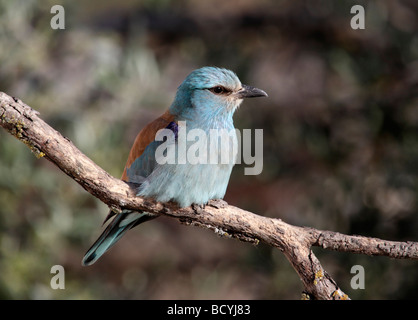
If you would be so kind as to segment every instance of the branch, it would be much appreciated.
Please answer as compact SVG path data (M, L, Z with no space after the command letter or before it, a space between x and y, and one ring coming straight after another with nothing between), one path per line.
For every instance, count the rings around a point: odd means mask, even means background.
M136 196L132 186L111 176L76 148L70 140L63 136L38 117L39 113L18 99L11 97L0 91L0 125L11 134L27 145L38 158L45 158L53 163L90 193L115 210L128 209L149 212L174 218L185 224L203 227L209 229L222 236L256 244L260 241L277 248L283 252L303 282L305 292L311 297L317 299L348 299L347 295L338 287L336 283L325 271L311 249L312 246L346 252L385 256L396 258L418 259L418 242L397 242L359 236L348 236L340 233L290 225L279 219L264 217L227 204L221 200L212 200L203 208L196 206L180 208L174 203L161 203L154 200Z

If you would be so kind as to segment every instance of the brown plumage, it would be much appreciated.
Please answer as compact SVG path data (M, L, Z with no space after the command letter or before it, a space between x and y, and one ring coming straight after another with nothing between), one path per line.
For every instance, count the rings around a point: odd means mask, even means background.
M141 156L145 149L151 142L155 140L155 136L158 130L166 128L170 122L174 121L175 116L168 111L167 110L164 114L144 127L137 136L131 149L124 169L123 174L121 180L129 182L129 178L127 175L127 170L137 158Z
M130 151L124 170L122 175L121 180L128 182L130 182L127 173L128 169L137 158L141 156L148 145L155 140L155 136L158 130L166 128L170 122L174 121L175 116L173 115L167 110L163 115L146 125L138 134ZM110 210L103 223L104 224L112 217L116 214L114 211Z

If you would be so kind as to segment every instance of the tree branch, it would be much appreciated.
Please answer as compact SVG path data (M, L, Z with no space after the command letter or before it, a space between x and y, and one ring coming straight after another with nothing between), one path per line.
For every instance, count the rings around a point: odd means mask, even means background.
M396 258L418 259L418 242L397 242L359 236L348 236L340 233L290 225L279 219L264 217L227 204L224 200L212 201L203 208L196 206L180 208L174 203L160 203L154 200L137 197L132 186L113 177L97 165L74 146L71 141L63 136L38 117L38 113L20 100L0 92L0 125L11 134L27 145L38 158L44 157L53 163L90 193L115 210L128 209L145 211L174 218L185 224L198 226L209 229L222 236L256 244L260 241L277 248L283 252L303 282L305 292L311 297L317 299L348 299L347 295L338 287L336 283L325 271L311 249L312 246L346 252L385 256Z

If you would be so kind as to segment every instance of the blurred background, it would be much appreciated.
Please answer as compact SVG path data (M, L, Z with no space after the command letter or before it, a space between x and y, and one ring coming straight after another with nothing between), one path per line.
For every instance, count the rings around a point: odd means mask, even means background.
M138 131L148 122L163 113L173 100L177 87L192 70L208 64L233 69L243 82L265 90L270 98L246 100L235 116L236 128L264 129L264 165L262 175L244 176L244 165L235 166L225 199L228 203L264 216L279 218L291 224L399 241L418 241L418 2L414 0L372 1L292 0L186 1L57 1L0 1L0 90L19 98L40 112L43 119L67 137L90 158L115 177L121 176L129 150ZM304 286L284 256L277 250L261 244L257 246L220 238L210 231L181 225L177 221L163 217L143 225L130 232L98 262L90 267L81 267L82 256L102 231L101 224L109 209L45 159L37 159L28 148L4 130L0 130L0 299L299 299ZM350 297L356 299L387 299L418 298L418 262L342 253L313 248L324 268ZM50 28L51 7L59 3L65 7L65 31ZM352 30L350 8L356 4L363 5L366 13L365 30ZM53 290L50 286L52 265L62 265L65 270L65 290ZM361 264L365 270L365 290L352 290L350 268Z

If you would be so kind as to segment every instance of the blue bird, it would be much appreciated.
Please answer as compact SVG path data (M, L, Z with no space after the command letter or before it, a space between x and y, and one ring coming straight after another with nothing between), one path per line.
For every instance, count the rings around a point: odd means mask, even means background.
M238 143L233 121L233 114L245 98L268 96L264 91L241 83L236 74L230 70L214 67L203 67L190 73L179 87L172 105L164 114L144 127L137 136L131 149L121 180L141 184L137 191L137 196L154 198L159 202L176 201L182 208L194 204L203 205L212 199L220 199L224 197L232 169L235 163ZM97 240L87 252L82 261L82 265L90 265L94 263L130 229L157 216L146 212L124 210L118 214L111 211L105 220L113 219ZM200 161L190 161L189 157L197 154L190 152L195 143L188 135L196 132L206 134L208 138L215 132L222 132L214 140L199 138L198 153L200 157L206 155L207 161L201 161L204 157L197 159ZM155 139L160 133L165 133L162 139ZM220 143L226 133L227 143ZM186 134L187 139L181 139L181 133Z

